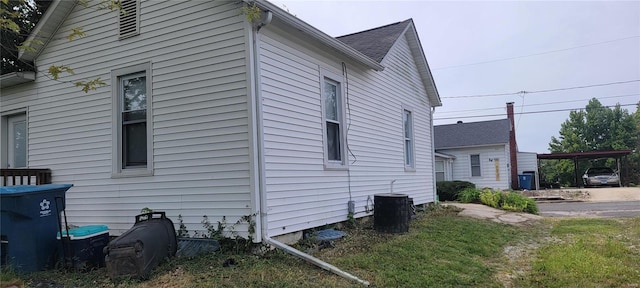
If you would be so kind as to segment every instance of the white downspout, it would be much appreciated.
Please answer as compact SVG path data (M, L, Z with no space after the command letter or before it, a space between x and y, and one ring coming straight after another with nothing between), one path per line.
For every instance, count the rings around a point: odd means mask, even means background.
M258 168L259 166L258 181L260 213L260 219L261 223L260 228L263 243L271 245L321 268L334 273L344 278L358 282L366 286L371 284L367 281L363 280L344 271L330 264L278 241L270 238L268 231L267 210L265 179L265 169L263 129L262 106L262 101L260 83L259 37L258 30L270 23L272 15L270 11L266 11L262 21L252 32L253 52L253 60L254 82L252 83L255 97L254 101L255 105L255 127L257 132Z
M432 108L430 120L431 137L432 165L432 170L433 192L433 196L434 202L437 206L439 204L438 202L437 193L436 188L437 190L436 181L435 160L435 144L433 119L436 106L432 107Z

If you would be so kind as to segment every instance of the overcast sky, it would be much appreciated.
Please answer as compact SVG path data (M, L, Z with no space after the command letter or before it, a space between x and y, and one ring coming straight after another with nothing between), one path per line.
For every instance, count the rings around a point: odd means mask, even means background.
M335 37L413 18L415 24L444 106L436 108L435 125L455 123L459 120L469 122L506 118L506 102L515 102L517 140L520 151L548 153L548 144L552 136L557 136L561 125L568 117L569 111L538 113L530 112L584 108L590 99L596 97L603 105L634 104L640 101L640 12L640 1L535 1L531 2L509 1L490 2L478 1L455 2L449 1L271 1L306 22ZM519 91L534 91L617 83L625 83L539 93L516 94ZM514 93L509 95L459 98L455 97L505 93ZM634 105L621 107L632 113L637 109ZM467 118L463 116L493 115L499 116Z

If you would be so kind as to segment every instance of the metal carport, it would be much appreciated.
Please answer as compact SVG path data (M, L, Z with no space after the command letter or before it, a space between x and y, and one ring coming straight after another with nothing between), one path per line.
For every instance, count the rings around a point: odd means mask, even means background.
M582 181L580 181L580 177L578 169L578 160L583 159L590 159L613 158L616 160L616 165L621 177L620 182L625 185L628 178L628 167L624 167L626 172L623 177L621 169L620 160L633 152L633 150L616 150L612 151L595 151L581 152L559 153L539 154L537 155L538 163L538 170L541 171L540 166L540 161L553 159L557 160L564 159L569 159L574 161L574 174L576 187L582 187Z

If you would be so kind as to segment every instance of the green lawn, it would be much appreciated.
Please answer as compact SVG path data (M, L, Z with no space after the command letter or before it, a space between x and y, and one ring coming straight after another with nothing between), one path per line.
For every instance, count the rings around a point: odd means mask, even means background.
M348 237L334 243L336 247L315 251L311 245L298 245L302 251L313 251L313 255L371 283L375 287L518 287L638 287L640 279L640 218L619 220L613 219L585 219L547 220L535 225L517 227L457 216L453 209L440 209L423 215L411 223L410 232L402 235L379 234L372 230L369 223L347 231ZM56 271L41 272L28 275L16 275L6 270L2 272L0 286L6 287L9 281L33 286L39 283L62 284L66 287L361 287L357 283L347 280L279 251L272 251L263 256L222 251L214 254L203 255L190 259L176 259L166 262L156 269L149 280L140 282L131 280L112 282L107 276L106 269L83 273ZM232 257L237 264L231 267L222 267L222 263Z

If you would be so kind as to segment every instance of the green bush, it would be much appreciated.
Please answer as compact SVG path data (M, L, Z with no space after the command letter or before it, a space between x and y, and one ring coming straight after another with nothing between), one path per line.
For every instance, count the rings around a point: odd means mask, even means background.
M475 184L465 181L461 181L455 180L457 181L441 181L436 183L436 188L438 197L440 201L454 201L458 200L458 194L462 191L467 188L475 188Z
M495 208L500 208L501 199L502 195L502 192L498 191L493 191L489 189L484 189L480 194L480 200L482 204Z
M480 203L480 195L482 191L478 189L474 188L467 188L463 190L458 194L458 199L460 202L467 203Z

